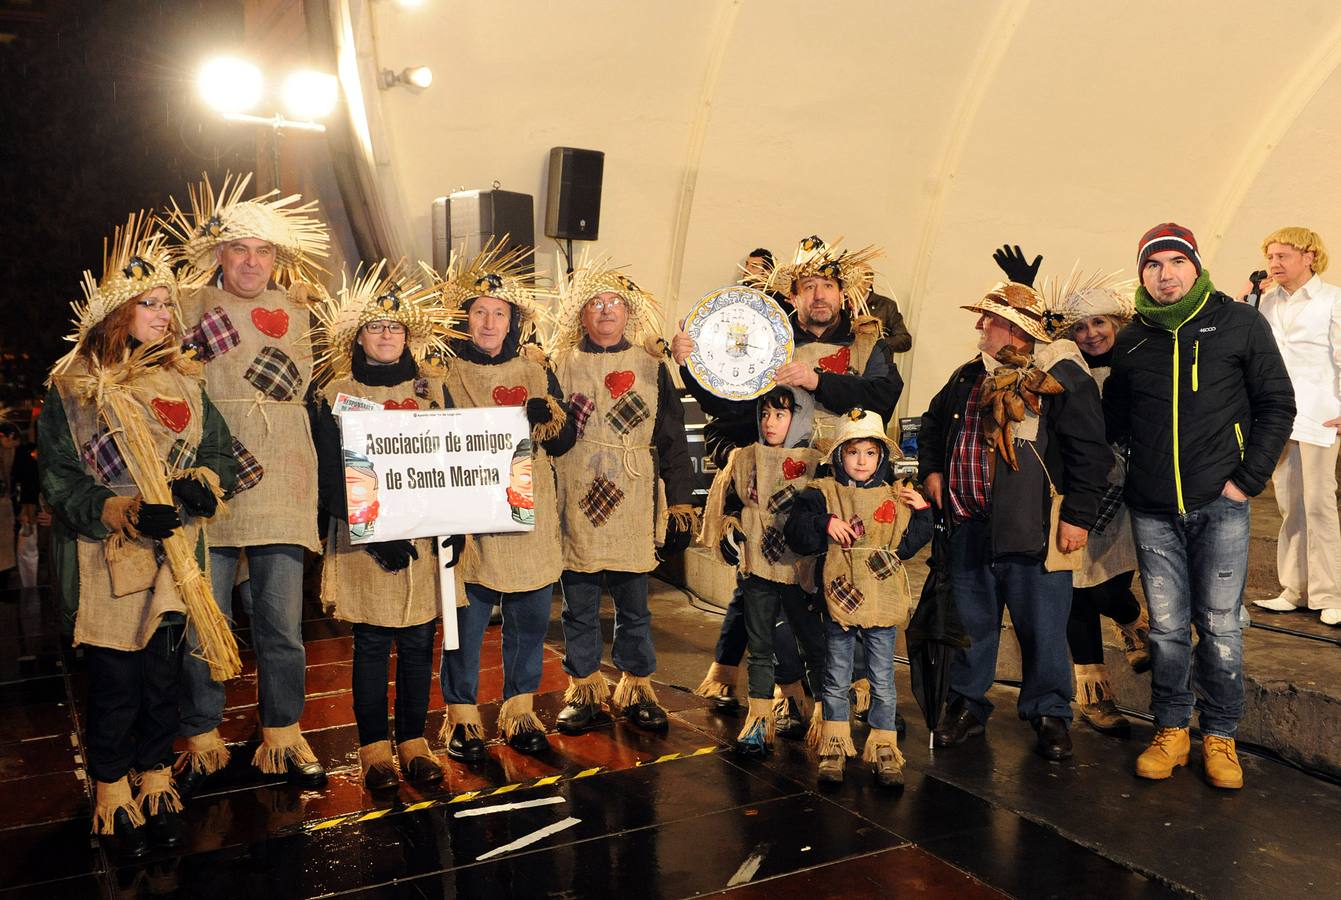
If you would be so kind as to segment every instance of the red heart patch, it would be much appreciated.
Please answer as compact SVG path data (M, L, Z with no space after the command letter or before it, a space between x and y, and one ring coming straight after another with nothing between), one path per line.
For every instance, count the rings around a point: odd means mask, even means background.
M527 389L520 385L510 387L500 386L495 387L492 392L492 398L496 406L520 406L524 404L528 397Z
M850 366L851 352L850 347L845 346L830 355L822 357L818 360L818 366L826 372L836 374L847 374Z
M635 374L631 371L616 371L608 373L603 382L610 392L612 399L617 399L631 388L635 382Z
M289 317L287 312L282 309L269 310L259 307L251 309L251 318L255 327L264 334L273 338L283 337L287 333L289 326Z
M150 405L158 420L164 425L176 433L182 432L190 422L191 416L190 407L185 401L154 398Z
M878 523L888 524L893 522L895 517L895 506L892 499L888 499L876 509L873 516Z
M807 467L805 462L801 460L796 460L789 457L783 461L782 470L785 479L790 480L803 476L806 472Z
M412 398L407 398L402 401L390 400L384 401L384 410L416 410L419 408L416 400Z

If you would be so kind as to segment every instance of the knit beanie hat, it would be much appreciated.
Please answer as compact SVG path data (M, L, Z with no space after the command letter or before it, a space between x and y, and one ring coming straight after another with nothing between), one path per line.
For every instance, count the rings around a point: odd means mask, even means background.
M1165 251L1175 251L1183 253L1192 261L1199 276L1203 270L1195 237L1189 229L1172 222L1166 222L1158 225L1148 230L1142 237L1138 246L1138 273L1142 270L1147 259L1155 253Z

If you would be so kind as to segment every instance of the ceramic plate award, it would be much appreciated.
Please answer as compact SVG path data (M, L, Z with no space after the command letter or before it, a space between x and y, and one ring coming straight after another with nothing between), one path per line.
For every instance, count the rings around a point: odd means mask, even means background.
M694 340L695 348L686 363L697 381L715 395L732 400L748 400L759 396L772 387L774 374L778 368L791 360L794 348L793 334L787 316L779 304L767 295L749 287L735 285L715 290L701 299L686 319L685 330Z

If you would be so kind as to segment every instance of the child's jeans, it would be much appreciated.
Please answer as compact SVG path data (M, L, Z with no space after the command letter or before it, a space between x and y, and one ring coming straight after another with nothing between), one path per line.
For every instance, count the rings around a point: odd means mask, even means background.
M866 654L866 674L870 681L872 702L867 721L871 728L895 731L896 700L894 676L894 658L897 626L864 628L852 627L845 629L830 618L826 618L826 662L823 683L823 718L827 721L847 721L850 715L849 692L852 684L854 651L859 640Z

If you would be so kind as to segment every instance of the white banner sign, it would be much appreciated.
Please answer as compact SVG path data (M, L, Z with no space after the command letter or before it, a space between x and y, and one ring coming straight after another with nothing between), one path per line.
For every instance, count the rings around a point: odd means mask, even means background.
M351 545L446 535L529 531L534 529L535 516L531 476L532 451L528 425L521 407L420 411L345 411L340 417L345 481Z

